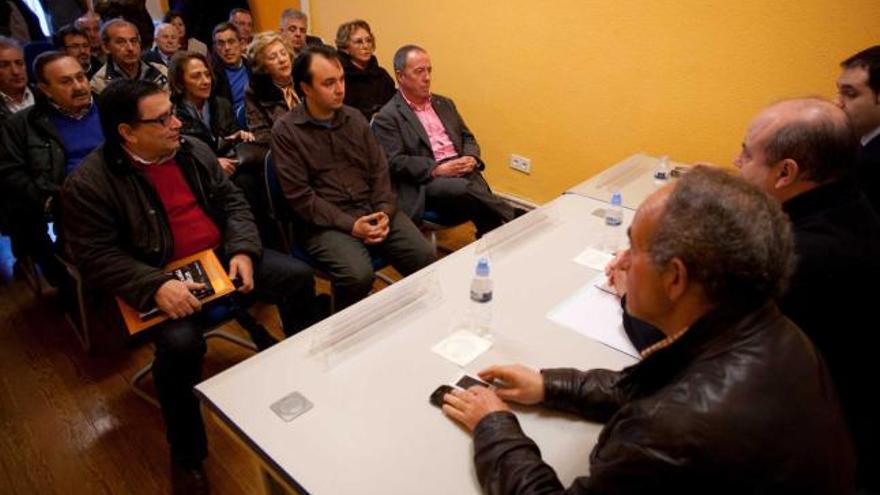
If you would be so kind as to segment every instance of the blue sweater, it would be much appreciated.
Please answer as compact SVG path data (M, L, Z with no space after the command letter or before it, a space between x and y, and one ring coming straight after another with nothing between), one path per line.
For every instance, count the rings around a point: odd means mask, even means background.
M233 109L237 112L239 108L244 106L245 91L249 81L249 75L247 69L243 63L236 69L225 67L225 71L228 79L233 99Z
M80 119L67 116L56 111L50 112L50 120L54 125L62 141L66 154L65 175L69 175L94 148L101 144L104 140L96 104L93 102L89 112Z

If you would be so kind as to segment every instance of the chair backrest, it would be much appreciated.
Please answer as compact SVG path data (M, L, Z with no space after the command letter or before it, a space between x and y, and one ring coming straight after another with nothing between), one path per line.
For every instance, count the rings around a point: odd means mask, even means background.
M36 78L33 66L34 61L38 55L47 51L55 49L51 43L47 41L36 41L25 44L23 51L29 82L35 84L36 82Z
M292 230L293 214L281 187L274 164L273 154L270 150L266 155L264 162L264 171L265 191L268 208L268 213L271 220L275 222L282 242L286 251L289 252L292 245Z

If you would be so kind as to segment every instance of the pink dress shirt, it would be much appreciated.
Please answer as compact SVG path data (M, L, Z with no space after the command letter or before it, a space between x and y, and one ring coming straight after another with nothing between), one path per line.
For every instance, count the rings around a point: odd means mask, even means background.
M428 136L434 157L435 161L439 162L458 156L453 144L442 123L439 117L433 108L430 97L426 103L420 106L407 99L405 95L401 92L404 99L420 121Z

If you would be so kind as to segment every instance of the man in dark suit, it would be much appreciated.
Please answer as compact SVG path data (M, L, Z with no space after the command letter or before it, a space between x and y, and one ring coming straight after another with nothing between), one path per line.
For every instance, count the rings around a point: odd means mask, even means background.
M838 93L838 104L849 116L862 145L858 174L860 184L876 210L880 213L880 44L866 49L844 60L841 64L843 70L837 81Z
M451 99L430 92L432 66L428 53L420 47L408 45L397 50L393 63L400 91L374 116L372 129L387 153L392 177L397 188L400 208L411 216L416 222L420 222L425 210L434 211L453 221L472 220L476 226L478 236L514 218L513 208L492 192L481 173L485 168L476 139L466 125Z
M155 28L154 39L154 46L141 57L146 62L154 62L169 67L172 56L180 49L180 45L177 30L171 23L161 23Z

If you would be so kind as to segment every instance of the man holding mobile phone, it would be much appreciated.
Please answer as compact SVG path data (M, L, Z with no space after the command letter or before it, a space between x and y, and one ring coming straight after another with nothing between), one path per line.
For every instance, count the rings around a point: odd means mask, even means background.
M304 250L328 271L335 283L337 310L364 298L371 290L374 278L370 254L380 254L405 276L434 261L433 249L407 215L398 213L396 196L392 190L387 162L364 117L359 111L343 105L345 91L343 70L336 51L329 46L308 47L295 61L293 69L294 87L305 103L295 107L275 124L272 134L272 150L280 183L286 197L300 221L296 233L297 241Z

